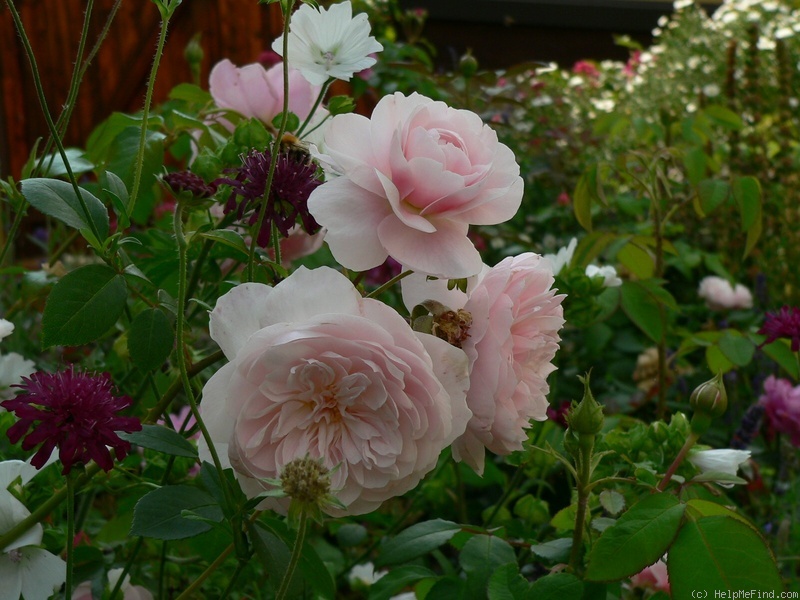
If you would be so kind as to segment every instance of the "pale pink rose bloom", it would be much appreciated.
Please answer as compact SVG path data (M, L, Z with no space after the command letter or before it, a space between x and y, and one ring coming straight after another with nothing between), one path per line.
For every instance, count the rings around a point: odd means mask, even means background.
M332 492L348 509L326 508L329 515L362 514L376 509L383 501L412 489L435 466L440 452L464 432L471 415L466 403L467 358L464 352L433 336L414 332L397 312L379 301L363 298L347 278L328 267L311 270L302 267L274 287L255 283L241 284L220 298L211 314L210 333L230 361L211 377L204 388L201 411L214 443L229 459L246 494L252 497L272 487L261 479L278 477L287 463L306 456L321 460L331 470ZM268 499L259 506L284 511L289 501Z
M659 559L656 563L647 567L637 574L631 577L630 582L632 588L648 589L654 591L662 591L668 594L670 593L670 585L668 575L667 565L663 559Z
M399 92L379 100L370 119L356 114L337 115L326 126L322 151L315 156L339 176L331 179L313 191L308 201L309 211L327 231L326 239L336 260L349 269L364 271L380 265L390 256L415 271L442 277L459 278L478 274L482 265L481 256L466 235L470 224L484 225L501 223L513 217L521 203L523 184L513 152L498 141L496 133L475 114L466 110L458 110L415 93L407 97Z
M752 308L753 302L752 296L749 290L742 284L731 285L730 282L723 278L715 276L708 276L701 280L698 290L698 295L705 300L709 309L716 310L747 309Z
M403 298L409 310L426 299L434 299L454 310L463 309L471 314L473 321L462 347L470 361L470 387L466 398L473 415L466 432L453 445L453 457L467 463L479 473L483 472L485 448L499 455L506 455L521 448L531 419L546 420L549 387L545 379L555 368L551 361L559 347L559 331L564 323L561 302L565 296L556 294L552 287L554 280L550 262L535 254L527 253L514 257L506 258L493 268L486 268L478 277L468 281L467 293L447 289L445 280L428 281L425 277L415 274L403 280Z
M257 62L240 68L235 66L229 59L223 59L212 68L209 78L209 90L216 105L221 108L233 110L248 118L252 117L268 124L278 115L282 113L284 100L283 64L279 63L267 69ZM310 114L321 86L312 86L296 69L289 69L289 109L302 121Z

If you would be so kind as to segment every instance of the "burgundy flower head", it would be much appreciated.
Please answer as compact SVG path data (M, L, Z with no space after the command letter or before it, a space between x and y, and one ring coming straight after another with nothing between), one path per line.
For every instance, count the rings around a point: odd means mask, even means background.
M213 182L208 184L199 176L189 171L181 171L164 174L161 179L176 194L186 191L190 193L197 198L207 198L213 195L216 191L217 185Z
M269 197L265 199L271 154L267 151L252 150L248 155L242 155L242 166L231 171L236 174L235 179L225 178L217 179L214 183L231 185L233 191L227 202L224 210L226 214L235 210L238 218L242 219L246 213L251 212L248 222L251 225L257 221L261 202L265 201L268 203L263 223L257 237L258 244L264 248L269 246L273 222L283 237L287 237L298 219L306 232L312 235L319 231L320 226L308 211L307 202L312 191L322 183L316 176L316 166L291 152L281 152L277 161Z
M15 413L19 420L6 433L13 444L23 438L22 447L26 451L40 445L30 464L41 469L57 445L64 475L69 473L75 463L87 463L92 459L107 472L112 469L114 463L108 448L114 448L117 459L125 458L130 449L130 443L121 439L116 432L123 431L128 433L141 430L139 418L118 416L118 412L131 405L132 401L128 396L113 396L113 386L108 374L94 374L75 372L71 366L69 370L54 373L36 372L16 386L24 391L13 398L0 403L6 409Z
M767 313L764 324L758 332L760 334L767 335L766 339L761 345L768 344L780 338L786 338L791 340L791 349L794 353L800 351L800 308L796 307L783 306L778 313Z

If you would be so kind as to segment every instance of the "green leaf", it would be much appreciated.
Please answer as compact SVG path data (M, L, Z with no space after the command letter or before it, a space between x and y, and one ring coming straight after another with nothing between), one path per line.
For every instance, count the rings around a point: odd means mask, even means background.
M249 256L249 249L245 243L243 237L238 233L234 231L226 229L219 229L206 232L200 234L201 237L215 241L234 249L246 260Z
M340 114L352 113L355 109L355 101L349 96L342 95L331 97L328 102L327 107L331 115L334 116Z
M618 251L616 257L618 261L630 271L639 279L647 279L653 276L655 269L655 263L654 256L641 246L633 241L630 241Z
M558 511L553 517L550 522L552 526L558 529L568 531L573 530L575 525L575 520L577 513L577 504L572 504Z
M583 596L583 584L578 578L571 574L562 572L560 573L552 573L535 581L531 586L530 591L529 598L537 600L580 600Z
M116 112L92 131L87 141L86 148L88 157L97 164L104 162L111 147L117 137L127 128L134 128L139 134L143 118ZM148 127L157 127L163 125L163 118L152 114L148 119Z
M211 529L211 525L204 521L184 518L181 512L189 511L215 522L221 521L223 517L221 509L214 498L197 488L184 485L173 485L159 488L143 496L137 503L134 509L134 516L130 534L134 536L141 536L164 540L172 540L189 538Z
M573 195L573 202L575 215L580 225L590 233L592 230L592 219L591 212L592 202L599 199L597 192L597 166L592 166L582 173L576 185L575 191Z
M173 100L180 100L191 103L202 104L211 103L213 100L211 94L194 84L186 83L181 83L174 87L169 93L168 97Z
M530 585L526 579L520 574L518 565L515 562L500 566L490 577L488 587L488 600L526 600L530 597Z
M720 348L719 346L715 345L707 347L705 353L706 359L709 369L713 373L726 373L733 369L735 365L727 357Z
M71 170L74 175L91 171L95 166L90 160L86 159L84 151L78 148L66 148L65 153ZM43 159L43 168L42 176L51 178L65 176L67 172L66 166L59 151L49 155Z
M689 181L694 185L698 185L704 177L706 173L708 159L704 151L701 147L693 147L684 154L683 159Z
M487 535L476 535L467 541L461 551L459 558L460 565L467 575L467 598L482 599L486 598L489 580L493 572L502 565L509 563L516 563L516 556L514 550L509 544L499 537Z
M697 193L702 213L706 216L710 214L719 206L726 201L730 194L730 187L727 182L714 179L705 179L697 184Z
M124 277L105 265L89 265L79 268L62 277L53 288L46 303L42 320L43 344L45 348L55 345L81 345L98 339L115 324L125 307L127 296L127 288Z
M694 591L699 589L723 592L741 590L775 591L784 589L782 580L772 555L761 537L750 527L739 520L725 516L710 516L686 523L681 529L670 550L667 564L672 596L675 600L692 599Z
M635 325L641 329L652 341L659 342L664 334L664 329L658 302L652 294L638 282L630 281L624 281L620 289L622 309Z
M611 490L603 490L599 495L599 500L604 509L610 514L616 516L625 508L625 498L618 492Z
M381 548L380 554L375 562L376 566L382 566L406 562L423 555L437 548L451 539L462 528L457 524L440 518L415 524L384 544Z
M757 532L757 527L740 514L719 503L697 498L692 498L687 503L686 516L694 520L704 517L713 516L725 516L736 519L750 527Z
M743 123L741 117L729 109L720 105L716 104L707 106L703 109L703 113L714 123L730 130L739 130L743 127Z
M755 346L752 341L745 337L738 331L729 329L725 331L719 341L719 347L722 353L735 365L741 367L747 366L751 361L755 351Z
M141 447L158 451L168 455L192 458L198 458L198 452L192 443L185 439L181 434L162 425L155 425L143 424L141 431L130 433L121 432L117 434L122 438Z
M733 194L740 212L742 228L747 234L744 257L748 256L760 236L762 229L762 194L760 185L757 179L751 176L736 178L733 183Z
M798 372L798 365L795 353L791 351L789 340L779 339L766 345L761 348L763 352L781 366L793 379L797 380L800 376L800 372Z
M384 575L369 588L369 600L388 600L406 587L412 585L422 579L436 577L436 574L428 568L418 565L405 565L392 570L388 573Z
M136 223L145 223L152 215L152 211L156 198L156 193L154 189L157 175L162 171L164 162L164 142L166 137L162 132L148 131L146 135L140 186L135 208L130 216ZM141 131L139 127L128 127L120 132L108 149L107 160L107 169L117 174L126 185L128 190L132 190L135 176L135 166L139 150Z
M173 349L174 336L170 322L166 315L159 309L154 308L144 310L135 317L131 324L128 337L128 349L133 363L143 372L147 372L163 366Z
M91 230L90 222L94 225L102 241L107 237L109 229L109 219L107 210L101 201L88 191L80 188L80 192L88 211L87 215L75 193L73 186L69 183L61 180L41 178L26 179L20 183L23 196L32 206L44 214L53 217L78 230Z
M674 496L662 492L644 498L629 509L618 519L615 525L605 530L592 549L586 575L587 580L602 581L613 581L636 574L647 566L656 562L668 549L680 526L685 508Z
M530 551L537 556L550 562L563 562L568 559L572 545L572 538L558 538L544 543L531 546ZM573 515L573 529L574 527L574 513Z

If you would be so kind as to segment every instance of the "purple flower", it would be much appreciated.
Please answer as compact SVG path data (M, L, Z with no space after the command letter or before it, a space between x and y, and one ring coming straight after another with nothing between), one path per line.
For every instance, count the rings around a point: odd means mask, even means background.
M216 191L217 187L216 182L208 184L199 176L189 171L181 171L164 174L161 179L176 195L185 191L197 198L207 198L213 195Z
M800 351L800 308L796 307L783 306L778 313L767 313L764 324L758 332L760 334L766 335L767 339L760 345L768 344L780 338L786 338L791 340L791 349L794 353Z
M63 465L63 474L69 473L75 463L87 463L92 459L107 472L114 464L109 449L114 448L117 459L123 459L130 449L130 443L121 439L115 432L123 431L128 433L141 430L139 418L118 416L118 412L132 404L132 400L127 396L117 397L113 395L113 386L108 374L94 374L75 372L71 366L69 370L54 373L36 372L16 386L24 390L12 399L1 403L7 410L15 412L19 420L6 433L13 444L23 438L22 449L29 450L40 445L30 464L41 469L57 445L59 449L59 457Z
M277 161L269 197L265 199L271 154L267 151L252 150L248 155L242 155L242 167L230 170L236 174L235 179L225 178L218 179L213 183L229 185L234 189L224 208L226 214L235 210L238 218L242 219L246 213L250 213L248 224L253 225L258 219L261 202L267 201L265 217L260 230L257 234L257 241L260 246L265 248L269 245L273 222L283 237L288 237L290 231L299 218L304 230L312 235L319 231L320 226L308 211L307 200L313 190L322 184L316 177L316 166L291 152L281 153Z
M769 376L764 383L764 393L759 399L759 404L764 407L764 412L771 431L790 435L791 443L796 447L800 447L800 386L795 387L786 379Z

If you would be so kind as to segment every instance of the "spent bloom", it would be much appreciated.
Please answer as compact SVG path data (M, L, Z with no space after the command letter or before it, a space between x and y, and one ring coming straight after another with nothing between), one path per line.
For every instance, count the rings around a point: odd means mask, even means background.
M321 183L316 177L316 168L312 163L305 161L291 153L281 153L278 157L268 198L265 198L271 155L269 151L259 151L254 149L248 154L242 156L242 166L231 171L235 178L218 178L215 184L226 184L232 187L232 192L225 206L225 213L235 212L238 218L242 219L249 214L247 221L249 225L257 223L261 202L267 202L265 217L257 236L257 242L262 247L267 247L270 243L273 222L283 238L288 237L299 219L304 230L309 234L316 234L321 227L310 214L307 205L309 196Z
M778 313L767 313L764 323L757 333L767 336L762 345L768 344L780 338L786 338L791 340L791 349L794 353L800 351L800 308L796 307L783 306Z
M349 81L353 74L368 68L375 64L377 60L371 55L383 50L383 46L370 35L370 26L366 14L362 13L353 16L350 0L335 4L328 9L322 8L318 10L305 3L292 15L288 40L288 61L291 67L298 70L308 82L314 85L322 85L330 78L334 78ZM272 50L283 56L283 34L272 43Z
M77 372L71 369L55 373L37 372L26 378L18 386L23 392L1 403L6 409L15 413L19 421L10 427L7 434L12 443L22 442L22 448L27 451L40 446L30 463L41 469L57 446L64 474L69 473L75 463L86 463L93 460L106 471L112 470L113 462L109 448L114 448L118 460L124 457L130 449L130 443L121 439L116 431L133 432L142 429L138 418L119 416L118 412L131 405L132 401L128 396L113 396L113 386L108 374L92 374Z
M447 278L469 277L481 271L481 256L467 235L470 224L484 225L501 223L513 217L522 202L523 184L513 152L498 140L496 133L473 112L453 108L415 93L407 97L400 92L383 97L377 104L370 119L356 114L335 115L325 130L323 152L316 157L341 176L330 179L311 194L308 206L317 221L327 229L326 240L336 260L345 267L361 271L379 266L390 256L414 271Z
M640 572L630 578L630 587L646 590L651 590L654 592L661 591L667 594L670 594L670 584L668 574L667 565L663 557L653 564L647 567Z
M482 273L468 282L466 293L447 289L447 282L440 280L431 281L416 273L402 281L404 303L410 309L428 300L435 300L455 311L468 313L472 321L465 335L461 335L460 344L470 360L470 386L466 402L473 413L466 432L453 445L453 456L483 473L485 448L501 456L521 449L531 419L545 421L549 404L546 398L549 388L545 378L556 368L551 362L559 346L559 331L564 324L562 302L564 296L556 294L552 287L554 280L549 262L538 255L528 253L513 257L508 257L492 268L486 267Z
M347 508L322 507L329 515L362 514L376 509L383 501L412 489L436 464L440 452L464 432L471 414L466 404L467 356L460 350L431 335L415 333L395 310L377 300L363 298L348 279L329 267L310 270L302 267L274 287L256 283L241 284L220 298L210 318L210 333L230 361L211 377L204 388L201 411L215 445L228 459L248 497L275 489L266 479L276 479L292 461L305 457L317 460L330 471L330 493ZM286 511L289 499L269 499L261 506Z
M212 68L209 78L209 90L216 105L221 108L235 111L245 117L257 119L269 125L283 110L284 99L283 64L279 63L268 69L257 63L238 68L230 60L224 59ZM309 84L297 70L289 69L289 111L295 114L301 121L307 118L312 110L320 88Z
M705 300L706 304L710 309L715 310L748 309L753 307L753 300L752 295L748 288L743 285L738 283L734 286L726 279L716 276L708 276L701 280L698 290L698 295Z
M800 447L800 386L794 386L787 380L783 378L777 378L771 375L764 382L764 392L759 399L759 404L764 407L764 413L770 428L774 432L782 433L789 436L792 444L796 447Z

